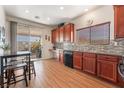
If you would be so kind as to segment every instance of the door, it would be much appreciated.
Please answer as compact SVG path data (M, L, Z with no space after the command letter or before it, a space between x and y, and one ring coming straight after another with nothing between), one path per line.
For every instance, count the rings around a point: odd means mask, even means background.
M117 82L117 63L115 62L107 61L103 60L99 60L98 63L97 67L98 66L97 70L98 68L98 76L102 77L103 78L107 79L114 82Z
M60 32L60 42L63 42L64 40L64 27L61 27L59 28Z
M96 74L96 59L94 58L89 58L91 57L87 58L89 57L83 57L83 71L88 72L92 74Z
M59 55L60 59L59 57L60 61L61 64L62 62L63 64L64 60L63 56L64 58L63 53L64 52L60 52L60 57Z
M52 43L55 44L56 40L56 30L52 30Z
M114 6L114 12L115 26L115 37L118 38L124 38L124 5L120 5L118 6Z
M59 42L60 38L59 39L60 35L59 32L59 28L57 28L56 31L56 42Z
M79 69L81 70L82 68L82 53L78 52L74 52L73 57L73 64L74 68Z
M74 25L70 23L70 24L65 25L65 38L64 36L65 41L69 42L73 42L74 40Z

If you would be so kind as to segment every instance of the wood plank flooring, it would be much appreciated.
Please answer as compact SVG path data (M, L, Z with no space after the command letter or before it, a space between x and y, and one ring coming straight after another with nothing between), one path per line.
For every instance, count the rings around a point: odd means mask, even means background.
M50 60L43 60L35 63L36 72L37 76L36 77L32 76L32 79L29 83L28 81L29 85L28 87L31 88L105 88L118 87L114 85L107 82L91 76L91 75L86 74L77 70L69 68L58 62L55 62L57 61L52 59ZM9 87L16 88L25 88L25 83L26 82L23 81L19 82L14 85L14 84Z

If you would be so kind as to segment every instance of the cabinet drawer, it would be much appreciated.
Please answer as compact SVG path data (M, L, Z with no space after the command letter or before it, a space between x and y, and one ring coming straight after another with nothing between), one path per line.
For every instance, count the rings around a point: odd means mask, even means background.
M105 55L97 55L97 59L100 60L112 61L113 62L118 62L118 57L117 56Z
M96 54L92 53L85 53L87 52L83 53L83 57L87 57L94 58L96 57Z
M74 51L73 54L75 56L82 56L82 52L80 52Z

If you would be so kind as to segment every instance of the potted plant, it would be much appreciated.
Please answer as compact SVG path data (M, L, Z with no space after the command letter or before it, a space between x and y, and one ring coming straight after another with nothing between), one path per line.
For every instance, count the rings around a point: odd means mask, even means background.
M8 43L6 43L0 46L0 49L1 47L4 51L4 54L9 54L10 50L10 47Z
M31 44L31 49L32 53L35 53L37 58L41 58L41 45L40 41L36 41Z

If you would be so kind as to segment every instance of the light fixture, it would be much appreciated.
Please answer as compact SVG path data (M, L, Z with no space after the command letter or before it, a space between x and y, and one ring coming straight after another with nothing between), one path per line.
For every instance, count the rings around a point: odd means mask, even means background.
M49 21L50 19L48 16L47 20Z
M36 19L40 19L40 17L39 16L35 16Z
M85 10L84 8L84 11L88 11L87 7Z
M65 8L62 6L61 5L60 10L63 10Z
M29 13L29 10L25 10L25 13Z

